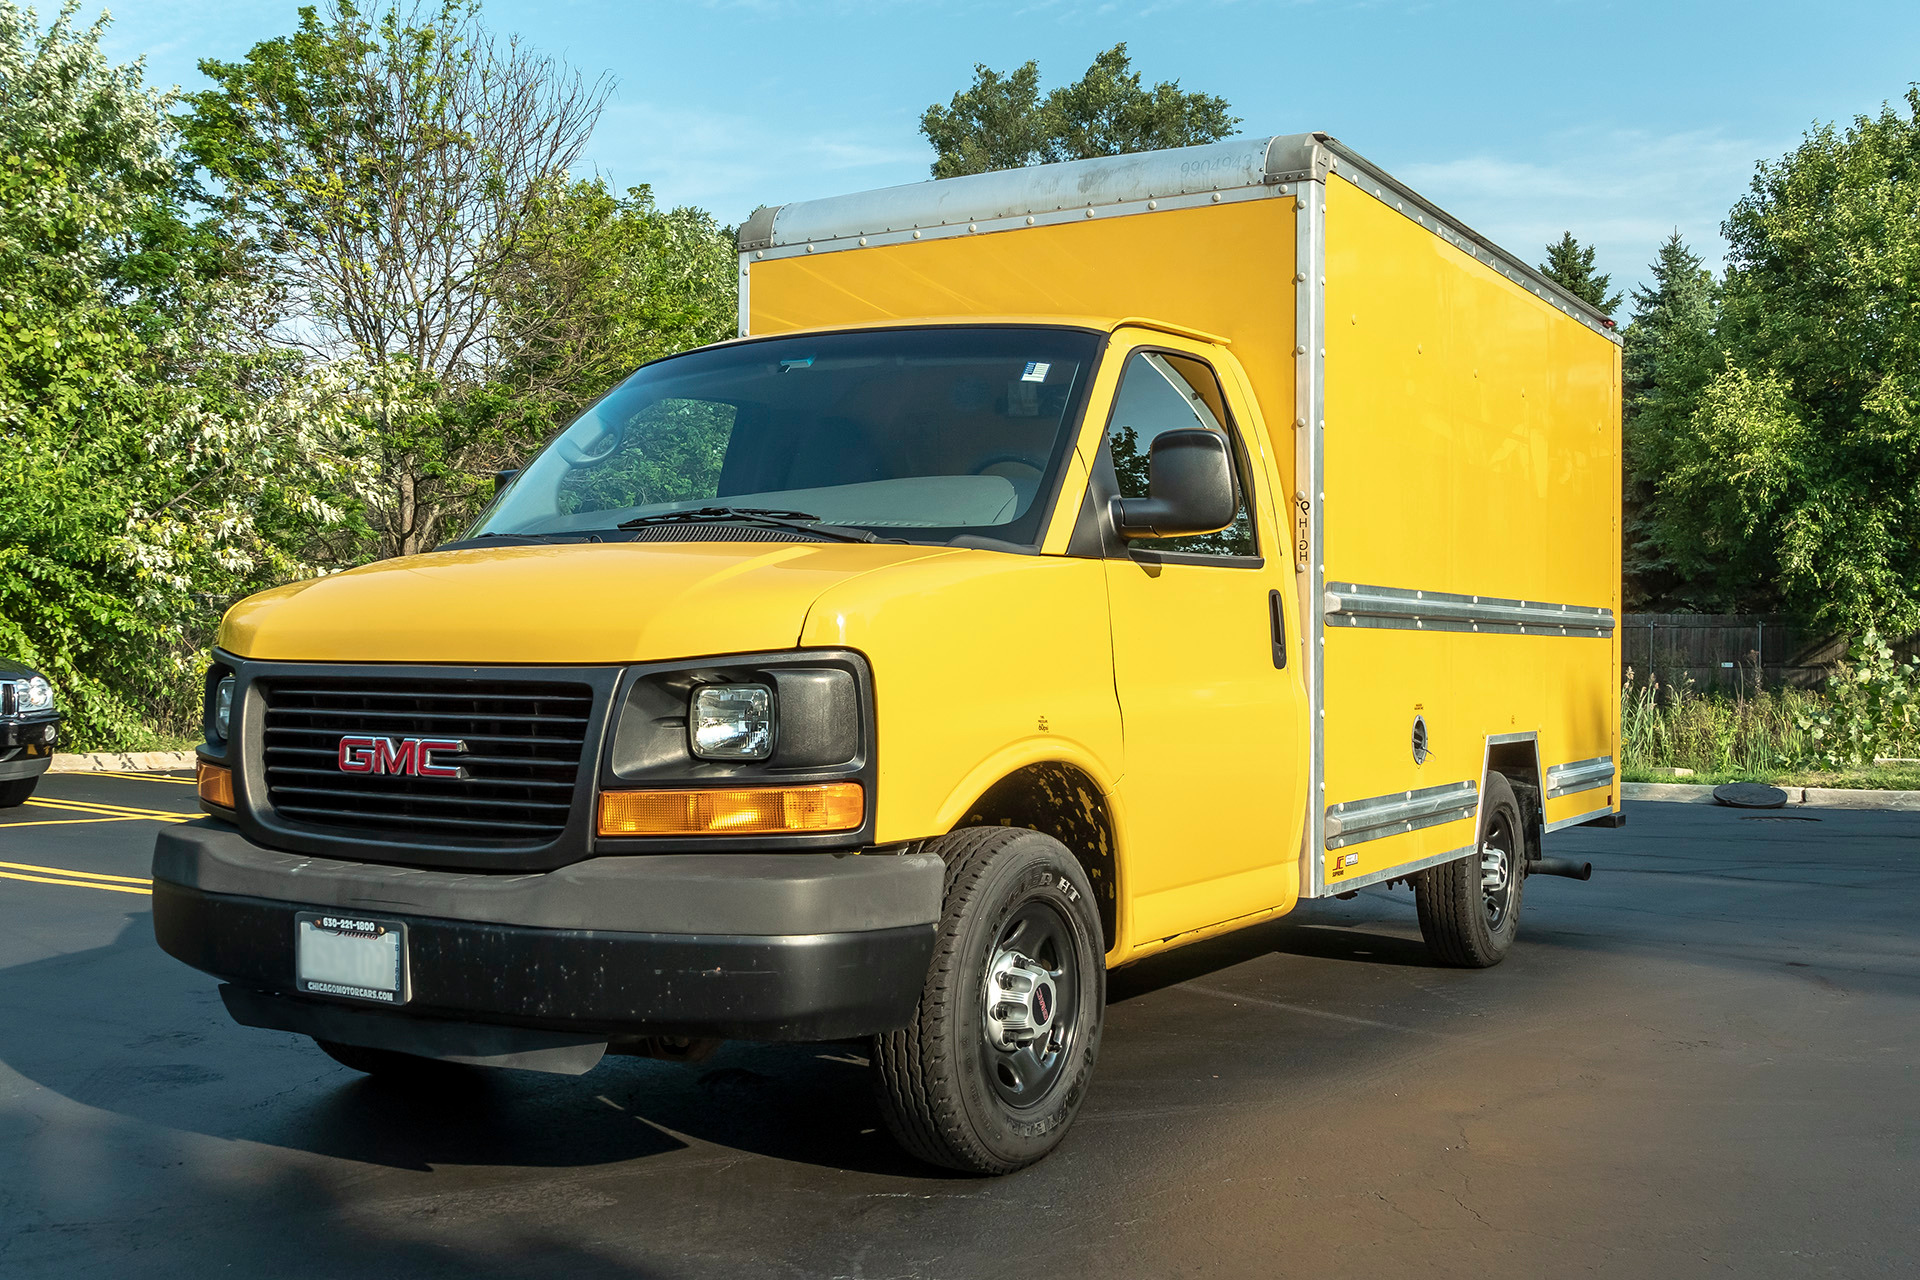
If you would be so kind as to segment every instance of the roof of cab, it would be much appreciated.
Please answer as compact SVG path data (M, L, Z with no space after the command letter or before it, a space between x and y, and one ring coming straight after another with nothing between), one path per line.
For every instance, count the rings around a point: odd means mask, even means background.
M1081 329L1107 334L1124 327L1148 329L1222 346L1231 345L1231 339L1190 327L1149 317L1131 316L1118 318L1082 315L1023 314L1002 316L957 315L951 316L915 316L851 322L754 333L712 344L716 346L798 337L813 334L889 329L945 327L1043 327Z

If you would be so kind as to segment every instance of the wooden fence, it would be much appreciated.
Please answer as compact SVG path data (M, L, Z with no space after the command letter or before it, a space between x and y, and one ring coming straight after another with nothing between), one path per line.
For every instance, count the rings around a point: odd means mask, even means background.
M1846 656L1846 638L1807 632L1784 617L1775 615L1625 614L1623 619L1622 662L1642 681L1651 672L1667 683L1689 676L1700 691L1729 690L1741 682L1751 687L1757 664L1761 681L1769 687L1784 684L1812 687L1824 684L1833 663ZM1902 658L1916 649L1916 639L1893 645Z

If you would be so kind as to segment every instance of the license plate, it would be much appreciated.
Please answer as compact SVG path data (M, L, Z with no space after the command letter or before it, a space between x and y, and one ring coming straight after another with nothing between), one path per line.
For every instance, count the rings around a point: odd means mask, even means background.
M295 985L300 992L392 1005L404 1004L408 1000L406 926L398 922L331 913L299 913L296 917Z

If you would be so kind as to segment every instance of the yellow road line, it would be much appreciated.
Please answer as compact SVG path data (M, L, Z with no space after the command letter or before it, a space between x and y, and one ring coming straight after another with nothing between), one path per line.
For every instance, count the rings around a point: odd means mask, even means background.
M115 881L149 886L152 882L149 878L103 873L94 873L71 869L0 861L0 867L17 871L42 873L93 880Z
M178 816L178 811L160 810L144 806L134 806L105 802L67 799L63 797L37 796L26 803L48 807L140 815Z
M26 802L31 805L65 811L121 816L178 819L192 818L198 815L166 810L84 801L74 801L52 797L37 797Z
M147 781L165 782L180 785L197 785L197 779L189 777L176 777L164 774L108 771L104 770L97 770L81 776L105 776Z
M96 889L147 896L151 896L151 889L124 885L101 883L92 881L71 879L61 879L0 871L0 879L5 879L35 883Z
M84 818L52 820L38 820L22 822L0 822L0 831L16 828L33 827L52 825L80 825L124 821L160 821L156 819L130 815L128 816L99 816ZM190 820L182 816L179 821Z

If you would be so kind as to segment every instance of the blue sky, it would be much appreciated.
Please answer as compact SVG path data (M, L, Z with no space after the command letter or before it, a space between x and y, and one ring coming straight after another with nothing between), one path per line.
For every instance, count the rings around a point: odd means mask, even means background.
M1077 78L1098 51L1124 39L1144 76L1227 96L1250 134L1327 130L1530 262L1565 228L1594 245L1617 285L1640 282L1659 242L1675 227L1713 262L1721 252L1718 223L1751 181L1755 161L1788 152L1810 124L1873 111L1920 79L1920 3L1891 3L1481 2L1458 0L918 0L687 0L618 4L606 0L489 0L488 22L590 72L611 71L619 82L586 159L619 186L648 181L664 202L698 204L732 224L757 206L924 179L931 154L916 128L921 110L967 84L975 61L1004 71L1034 57L1048 86ZM116 60L145 55L151 83L200 87L199 57L238 58L253 42L291 29L297 5L289 0L119 0L108 46Z

